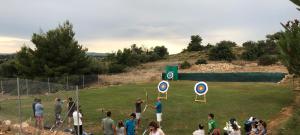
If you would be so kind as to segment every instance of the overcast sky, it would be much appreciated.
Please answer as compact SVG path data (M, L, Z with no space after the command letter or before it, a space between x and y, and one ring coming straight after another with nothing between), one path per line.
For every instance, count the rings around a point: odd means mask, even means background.
M5 0L1 0L0 9L0 53L9 53L16 52L24 44L33 46L30 40L32 33L37 32L41 29L44 31L55 28L58 24L68 20L74 25L74 30L76 33L76 39L91 52L111 52L129 46L134 43L148 47L159 45L164 45L169 48L169 52L173 53L177 53L187 46L190 39L190 35L198 34L204 38L203 43L215 43L221 40L231 40L240 44L249 40L257 40L264 39L266 34L273 33L282 29L279 23L300 17L300 12L297 11L295 5L288 0L104 0Z

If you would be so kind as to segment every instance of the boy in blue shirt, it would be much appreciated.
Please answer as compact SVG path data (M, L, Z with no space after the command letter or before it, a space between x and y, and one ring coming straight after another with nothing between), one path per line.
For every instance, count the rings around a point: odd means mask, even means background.
M160 126L161 126L162 118L162 104L160 98L157 98L157 102L156 102L154 107L152 108L155 109L156 109L156 113L157 121L159 125Z
M135 135L136 123L135 118L136 120L136 116L135 113L133 113L130 115L130 119L126 120L125 125L127 135Z

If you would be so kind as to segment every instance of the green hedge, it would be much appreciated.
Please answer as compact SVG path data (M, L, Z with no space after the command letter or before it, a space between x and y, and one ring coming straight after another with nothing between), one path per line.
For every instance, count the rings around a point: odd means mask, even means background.
M179 78L177 79L182 80L186 80L201 81L220 82L278 82L282 80L286 74L287 73L274 73L254 72L241 72L239 73L180 73L178 74ZM164 78L165 77L165 73L162 73L162 78Z

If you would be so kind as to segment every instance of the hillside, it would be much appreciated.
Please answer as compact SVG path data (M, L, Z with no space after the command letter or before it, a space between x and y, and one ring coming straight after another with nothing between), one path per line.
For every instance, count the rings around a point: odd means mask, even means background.
M203 58L207 59L207 55L201 52L186 52L184 53L174 54L163 60L143 64L134 68L130 68L124 73L109 75L101 75L100 78L104 84L117 84L138 83L142 83L146 82L157 81L161 79L161 74L164 70L165 66L170 65L178 65L186 60L192 64L192 67L188 69L179 69L179 72L184 73L211 72L282 72L287 73L287 70L282 64L278 63L273 65L267 66L262 66L258 65L256 61L246 61L238 60L230 62L222 61L208 61L208 64L195 65L196 59ZM238 56L242 52L243 51L239 48L233 49Z

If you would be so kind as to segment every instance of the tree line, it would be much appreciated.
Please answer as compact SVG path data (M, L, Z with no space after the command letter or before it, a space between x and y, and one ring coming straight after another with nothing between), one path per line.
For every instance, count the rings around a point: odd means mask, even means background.
M70 75L115 73L124 72L126 68L136 66L142 63L163 59L169 54L167 48L163 46L157 46L153 48L138 47L134 44L129 48L124 48L123 50L119 50L115 53L111 53L103 59L96 57L88 56L87 53L88 49L79 44L77 40L74 38L75 34L73 30L73 26L68 20L66 22L54 29L47 31L48 32L33 33L31 41L34 45L34 48L30 48L25 45L21 47L20 51L10 57L4 55L0 65L0 76L5 77L14 77L16 76L29 78L42 77L56 77Z

